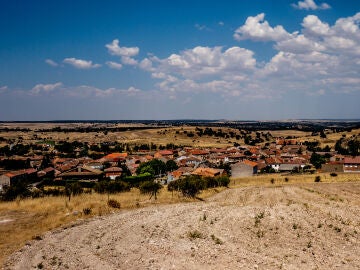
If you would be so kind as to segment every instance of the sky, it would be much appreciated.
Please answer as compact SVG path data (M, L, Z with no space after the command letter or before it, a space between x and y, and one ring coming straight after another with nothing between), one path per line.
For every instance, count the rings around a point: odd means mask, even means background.
M360 0L273 0L225 0L219 1L191 0L116 1L72 0L0 0L0 121L100 120L195 119L262 120L303 119L360 119Z

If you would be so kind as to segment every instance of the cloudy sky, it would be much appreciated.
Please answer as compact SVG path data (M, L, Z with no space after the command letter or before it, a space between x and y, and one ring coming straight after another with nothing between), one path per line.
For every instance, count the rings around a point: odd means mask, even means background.
M207 119L264 120L313 118L360 119L360 0L309 0L299 1L271 0L213 1L206 0L138 1L32 0L2 0L0 5L0 120L141 119Z

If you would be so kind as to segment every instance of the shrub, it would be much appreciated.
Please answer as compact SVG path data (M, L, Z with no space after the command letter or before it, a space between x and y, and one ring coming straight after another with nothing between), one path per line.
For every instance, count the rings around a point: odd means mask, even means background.
M83 208L83 214L86 215L90 215L92 213L92 209L90 208Z
M289 181L289 178L285 177L284 181L285 179L285 182L287 182Z
M112 181L114 180L110 181L101 181L95 184L94 189L96 192L101 193L114 193L121 192L130 191L130 186L128 183L118 180Z
M317 182L321 182L321 177L320 176L316 176L314 181Z
M205 185L204 186L204 181L198 176L192 176L192 175L171 182L168 186L168 190L171 191L180 191L184 197L190 197L194 198L196 195L200 193L200 191L204 189Z
M273 178L270 180L271 184L274 184L275 183L275 179Z
M113 199L109 199L107 204L108 204L109 207L120 209L121 205L120 204L117 200Z
M223 244L223 241L215 236L216 235L212 234L211 237L214 242L214 243L219 245Z
M139 187L140 193L145 194L150 194L150 199L153 195L154 196L156 201L157 197L157 194L162 187L162 185L156 182L152 181L146 181L142 183L141 183Z
M202 238L204 237L202 233L197 230L192 231L188 232L188 236L190 240L196 239L198 238Z
M329 174L331 175L329 176L336 177L337 175L337 173L333 172Z
M218 185L221 186L228 187L228 186L230 182L230 178L227 176L221 176L217 178Z

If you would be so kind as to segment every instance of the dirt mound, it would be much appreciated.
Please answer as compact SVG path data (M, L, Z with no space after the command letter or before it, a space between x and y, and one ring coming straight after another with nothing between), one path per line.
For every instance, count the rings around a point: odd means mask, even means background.
M62 228L48 233L31 242L9 258L4 267L6 269L28 269L32 268L55 269L238 269L335 269L359 269L360 262L360 183L329 184L317 183L312 184L277 187L250 187L238 189L229 189L204 202L156 206L123 212L109 216L95 218L89 221L83 221L68 228Z

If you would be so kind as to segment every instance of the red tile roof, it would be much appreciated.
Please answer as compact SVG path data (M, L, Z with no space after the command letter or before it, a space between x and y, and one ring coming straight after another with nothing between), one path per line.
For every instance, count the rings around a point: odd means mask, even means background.
M242 163L246 164L252 167L254 167L258 165L257 162L255 162L248 160L244 160Z
M345 157L344 160L344 164L360 164L360 156L355 156L357 157Z

